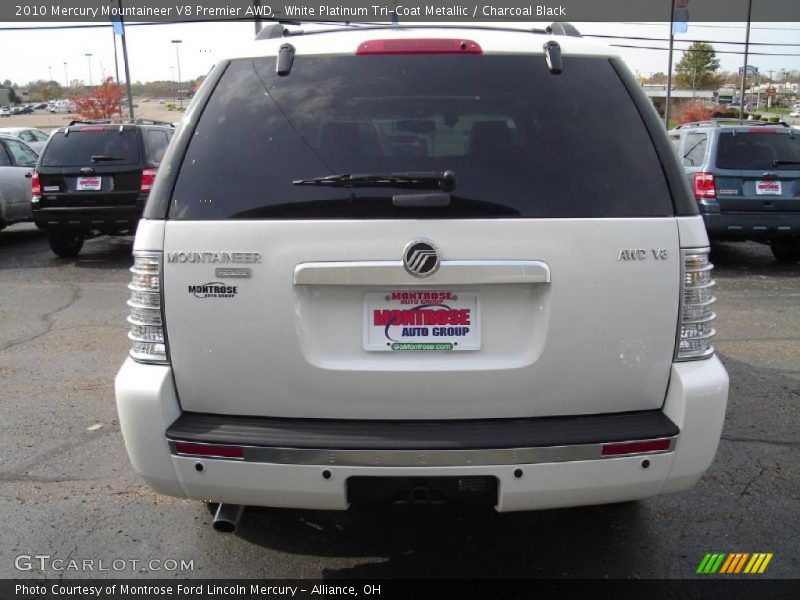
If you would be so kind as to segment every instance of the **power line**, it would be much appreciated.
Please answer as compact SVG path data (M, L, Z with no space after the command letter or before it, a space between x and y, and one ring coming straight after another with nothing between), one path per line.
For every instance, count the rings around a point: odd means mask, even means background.
M41 26L0 27L0 31L62 30L108 28L112 27L112 24L88 24ZM127 23L127 27L192 24L200 23L237 22L250 22L251 18L240 17L214 20L196 20L149 22ZM585 38L613 39L652 42L667 42L668 38L663 38L639 36L623 36L604 34L582 34ZM679 43L704 43L726 45L744 45L744 42L734 42L722 41L681 39ZM750 42L750 46L785 47L800 47L798 43ZM609 44L615 47L665 51L670 48L624 44ZM798 53L777 53L753 52L749 54L760 56L793 57L800 57ZM752 29L787 31L800 31L800 28L754 27ZM718 54L729 54L740 55L744 52L729 50L714 50ZM743 28L736 26L715 26L697 25L697 27L712 27L736 29ZM662 25L651 23L624 22L624 24L639 25ZM690 48L681 49L676 47L676 50L687 52L701 51Z
M670 38L662 38L638 36L626 36L603 34L583 34L583 37L587 37L613 39L622 39L640 41L649 41L668 42ZM704 40L692 39L681 39L676 42L693 43L702 43L728 45L745 45L745 42L729 41ZM750 42L749 46L775 46L800 47L800 43L788 43L762 42Z
M745 26L741 25L737 26L733 25L723 25L713 24L713 25L694 23L691 22L693 27L700 28L710 28L744 30ZM751 26L751 30L778 31L800 31L800 28L782 27L755 27ZM619 22L622 24L667 27L670 25L666 22L660 23L638 22Z
M204 23L211 24L221 22L252 22L252 17L233 18L212 20L196 20L174 21L125 23L126 28L130 27L168 25L175 25ZM0 31L20 31L43 30L91 29L96 28L108 28L113 26L110 24L83 24L79 25L34 26L10 27L0 27Z
M654 50L669 51L669 48L661 47L620 44L610 44L610 46L617 47L639 49ZM783 57L800 57L800 53L769 53L749 52L749 55ZM733 51L715 50L716 54L726 54L743 55L745 52ZM676 48L677 51L690 52L696 52L699 50L688 48L684 49Z

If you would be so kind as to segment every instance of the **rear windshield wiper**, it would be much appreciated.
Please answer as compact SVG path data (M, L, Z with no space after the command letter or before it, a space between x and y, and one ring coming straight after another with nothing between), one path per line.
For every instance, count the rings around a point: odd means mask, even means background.
M800 165L800 160L779 160L781 159L773 161L773 166L792 165Z
M683 156L684 159L688 159L692 164L691 166L695 166L694 160L689 158L689 154L691 154L697 147L706 142L705 138L697 142L690 148L687 151Z
M91 161L94 162L109 161L113 161L126 160L123 158L104 155L91 155Z
M422 189L440 189L444 191L452 191L456 184L456 177L454 171L445 171L443 172L409 172L382 174L336 174L323 177L317 177L308 179L294 180L292 185L301 186L359 187L392 187Z

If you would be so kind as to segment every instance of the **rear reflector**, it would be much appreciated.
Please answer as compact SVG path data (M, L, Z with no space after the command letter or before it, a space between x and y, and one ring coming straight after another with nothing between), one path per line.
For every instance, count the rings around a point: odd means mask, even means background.
M460 39L384 39L380 40L371 40L363 42L357 47L356 55L392 55L415 54L482 54L482 48L475 41Z
M671 439L660 439L658 440L653 440L634 442L630 442L607 444L602 447L602 456L611 456L632 454L636 454L670 450Z
M243 448L235 446L202 444L182 442L176 442L174 446L177 453L184 455L229 458L243 459Z

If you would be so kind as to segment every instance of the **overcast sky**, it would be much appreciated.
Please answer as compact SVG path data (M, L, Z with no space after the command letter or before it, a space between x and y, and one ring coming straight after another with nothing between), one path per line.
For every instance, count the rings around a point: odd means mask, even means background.
M30 30L0 30L0 80L10 79L21 85L33 80L52 78L64 84L65 78L65 61L69 79L81 79L89 83L89 63L91 59L92 82L97 84L102 74L114 76L114 50L111 27L94 29ZM181 39L180 54L182 80L192 79L207 72L214 63L252 39L254 28L252 23L235 23L214 22L206 24L168 24L148 26L129 24L127 36L132 81L173 80L177 78L175 45L170 40ZM752 46L751 51L776 54L791 54L795 56L752 56L749 63L758 67L765 75L770 69L777 81L781 70L800 70L800 23L754 23L750 42L777 44L794 44L794 46ZM718 51L743 52L743 45L727 45L718 42L745 42L745 28L743 23L690 23L688 33L676 36L676 48L686 47L687 43L679 41L697 39L712 41ZM578 28L585 34L648 37L666 39L669 35L669 23L577 23ZM644 75L659 71L666 72L668 52L656 50L619 48L620 54L633 70ZM720 52L721 68L735 72L742 63L742 54L724 54ZM601 40L607 43L667 47L667 41ZM24 26L11 23L0 23L1 28ZM120 78L124 79L120 49ZM680 58L682 52L676 51L675 62ZM84 56L88 53L94 54L90 59Z

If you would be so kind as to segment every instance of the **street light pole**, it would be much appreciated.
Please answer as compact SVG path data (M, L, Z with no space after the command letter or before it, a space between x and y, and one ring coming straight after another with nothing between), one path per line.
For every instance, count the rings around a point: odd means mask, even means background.
M52 69L52 65L50 65L48 66L49 74L49 81L53 81Z
M90 89L93 85L92 80L91 57L94 55L91 53L86 53L85 55L87 58L88 65L89 71L89 85Z
M66 62L67 61L63 62L64 67L65 79L65 89L68 89L69 87L68 69L67 68L68 63Z
M743 123L744 113L744 99L745 89L748 67L749 42L750 38L750 31L752 12L752 0L748 0L748 8L746 34L744 61L743 69L740 86L740 100L739 123Z
M671 96L672 78L673 51L674 47L674 31L675 9L675 0L670 0L670 27L669 50L668 66L666 95L665 100L664 121L666 129L669 129L670 107Z
M176 53L177 66L178 78L178 85L177 94L179 101L179 105L182 109L182 98L180 95L181 80L180 57L179 50L179 46L183 40L175 39L171 41L174 45L175 43Z

